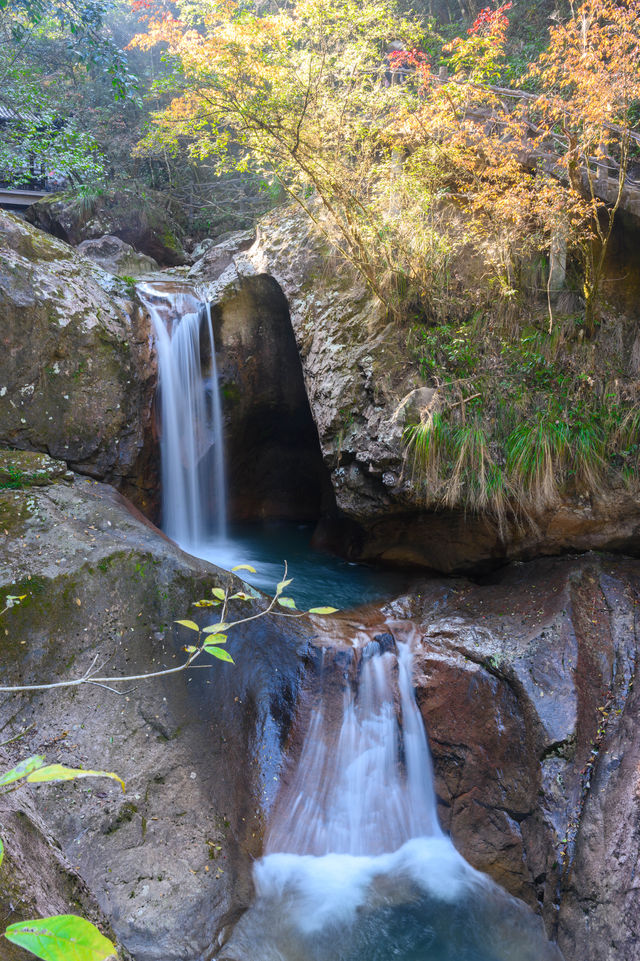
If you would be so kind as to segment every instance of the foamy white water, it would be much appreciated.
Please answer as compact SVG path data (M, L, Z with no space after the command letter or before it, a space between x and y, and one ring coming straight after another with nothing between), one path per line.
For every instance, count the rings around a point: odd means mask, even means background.
M411 680L411 652L409 644L400 644L397 650L381 652L376 641L353 653L352 663L343 680L341 719L338 724L331 698L321 698L313 715L294 776L276 808L266 842L266 853L281 852L321 855L336 853L363 856L395 851L413 837L442 836L437 817L430 756L424 728L414 696Z
M226 531L226 501L223 432L213 332L209 305L201 302L187 286L146 283L138 286L138 292L152 319L158 358L162 495L162 526L164 531L185 549L198 554L198 545L215 536L224 538ZM209 370L203 373L203 346L208 354Z
M325 651L320 669L324 682L311 700L309 724L295 770L276 801L265 845L266 855L254 865L255 902L237 926L218 961L466 961L563 961L557 947L547 941L540 918L465 861L438 825L430 752L412 684L412 653L410 641L395 645L389 633L376 642L363 633L354 639L356 650Z

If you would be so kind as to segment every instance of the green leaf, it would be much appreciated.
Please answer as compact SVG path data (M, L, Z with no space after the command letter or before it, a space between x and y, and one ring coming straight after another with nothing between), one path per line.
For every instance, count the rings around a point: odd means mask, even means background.
M226 595L225 591L220 588L213 588L212 591L213 596L221 600L225 599Z
M230 625L223 622L219 622L219 623L211 625L203 629L202 633L207 634L215 633L223 631L227 629Z
M107 777L118 781L122 787L123 793L125 790L125 783L119 776L113 773L104 771L96 770L75 769L66 767L60 764L52 764L37 770L27 776L27 781L33 783L58 782L71 780L88 777Z
M296 605L294 599L287 597L279 597L278 602L282 607L288 608L295 609Z
M252 600L252 595L244 592L238 592L231 596L230 599Z
M193 653L197 651L199 649L195 646L191 645L188 645L184 647L185 652L189 653Z
M102 961L116 954L115 946L92 924L83 918L73 915L59 915L53 917L17 923L8 927L5 934L9 941L29 951L43 961Z
M321 607L313 608L309 609L307 613L312 614L316 614L323 615L335 613L339 610L333 607L325 606L327 607Z
M253 573L257 573L256 569L250 565L246 564L242 564L236 566L231 569L234 572L241 570L245 570Z
M42 766L45 762L44 756L33 756L22 761L16 766L1 776L0 777L0 786L9 784L21 779Z
M204 599L196 602L195 601L193 606L200 608L211 607L218 606L221 602L217 600Z
M174 623L177 623L188 628L197 632L201 631L200 630L199 626L194 622L190 620L178 620Z
M224 648L213 645L205 644L203 649L208 653L222 660L232 663L234 663L233 659L231 656Z
M216 633L208 637L205 646L212 644L222 644L226 643L227 635L222 633Z
M291 583L292 583L292 579L284 579L278 583L276 587L276 595L279 595L282 591L286 587Z

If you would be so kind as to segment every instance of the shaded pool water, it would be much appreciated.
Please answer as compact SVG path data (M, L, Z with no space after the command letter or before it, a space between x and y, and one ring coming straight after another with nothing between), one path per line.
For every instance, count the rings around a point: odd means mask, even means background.
M273 594L277 583L282 579L284 560L288 565L288 578L294 579L286 593L295 599L299 609L326 605L345 610L378 600L384 600L402 593L410 583L409 574L393 570L387 570L349 562L330 554L314 549L312 545L313 526L279 522L260 524L232 525L227 536L206 539L191 547L183 546L192 553L228 570L239 564L248 564L256 568L257 573L239 572L244 580L268 594Z

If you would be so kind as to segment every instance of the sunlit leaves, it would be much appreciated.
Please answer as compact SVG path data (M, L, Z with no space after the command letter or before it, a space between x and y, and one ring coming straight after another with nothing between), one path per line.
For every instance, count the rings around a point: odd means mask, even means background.
M125 789L125 784L122 778L115 774L108 771L69 768L60 764L53 764L39 768L27 776L27 781L31 783L41 783L60 782L92 777L104 777L116 780L120 785L124 793Z
M73 915L59 915L52 917L17 923L8 927L4 935L9 941L29 951L43 961L103 961L116 955L115 946L92 924L83 918Z
M232 656L224 649L212 644L205 644L204 649L206 652L219 659L230 663L234 663Z
M328 606L310 608L308 612L310 614L323 615L327 615L331 614L336 613L338 609Z
M291 609L295 609L296 605L294 599L287 597L278 597L278 603L283 607Z
M200 631L198 624L191 620L186 619L184 620L178 620L175 622L191 630L198 632Z
M32 783L58 782L90 777L106 777L118 781L124 792L125 788L124 781L118 775L105 771L74 768L70 768L60 764L45 765L45 758L41 756L32 756L22 761L13 768L0 776L0 787L16 783L23 780Z
M32 756L22 761L13 768L0 776L0 786L4 786L15 782L24 778L31 773L45 764L45 758L42 756Z

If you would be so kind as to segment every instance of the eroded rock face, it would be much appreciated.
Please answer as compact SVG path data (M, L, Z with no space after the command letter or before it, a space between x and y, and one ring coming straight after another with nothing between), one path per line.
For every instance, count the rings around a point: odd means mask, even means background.
M528 517L511 518L500 530L492 518L459 511L427 511L423 491L412 480L402 432L434 398L424 385L408 348L408 329L386 322L383 309L352 270L317 234L303 212L281 207L261 220L255 244L246 248L246 236L209 249L189 275L215 303L233 297L251 277L273 277L286 297L302 363L307 394L339 511L361 529L342 549L361 559L430 568L442 572L490 569L509 559L526 559L574 550L617 550L640 553L640 502L637 495L623 487L589 491L588 497L567 494L544 510L530 509Z
M116 236L136 250L152 258L162 266L176 266L188 262L183 248L184 232L181 222L183 214L161 194L140 185L105 192L90 199L84 199L75 194L60 193L47 196L27 209L26 218L33 225L74 246L84 241L109 235Z
M307 651L306 629L279 620L277 632L260 619L230 632L228 646L236 665L215 661L212 668L120 686L121 696L97 686L29 694L0 694L0 723L5 739L33 724L27 735L7 748L7 765L34 752L45 754L48 761L116 771L126 779L126 795L113 781L84 781L41 787L36 798L41 819L111 921L116 936L138 961L190 961L214 957L216 940L250 902L250 862L260 851L264 816L277 785L281 752ZM130 509L112 488L78 477L44 486L0 491L0 527L6 533L0 544L0 594L28 594L26 601L6 614L0 639L0 684L42 682L81 675L96 661L104 677L170 668L182 661L192 633L172 625L175 618L199 615L192 603L233 577L183 553ZM63 897L50 890L45 898L36 885L29 910L61 909ZM40 870L25 847L24 873ZM234 602L232 618L247 612L247 602ZM9 896L0 872L0 905ZM11 814L0 815L9 831Z
M550 936L556 937L567 961L609 961L640 958L635 868L640 856L640 820L637 795L640 748L637 695L634 684L639 642L635 615L640 598L640 572L637 562L606 556L591 555L514 565L490 583L478 586L465 581L426 584L419 601L424 626L416 675L419 700L433 752L442 822L468 861L542 912Z
M245 278L237 290L217 303L212 312L216 345L219 355L218 373L226 424L225 439L226 468L229 484L229 506L231 516L237 519L274 518L312 521L333 510L332 490L305 390L302 369L291 324L286 300L278 284L267 275Z
M12 924L57 914L79 914L96 925L112 941L114 937L108 921L99 908L87 885L60 851L53 837L44 824L37 810L38 799L35 793L30 796L22 789L22 793L0 795L0 829L5 846L4 857L0 871L0 933ZM24 961L27 952L3 938L2 961ZM0 770L6 770L11 766L0 755Z
M135 496L140 506L147 509L154 499L156 482L151 435L151 410L156 374L153 352L146 323L131 300L128 288L63 243L5 213L0 213L0 340L3 358L0 362L0 444L46 452L82 472L114 483Z

